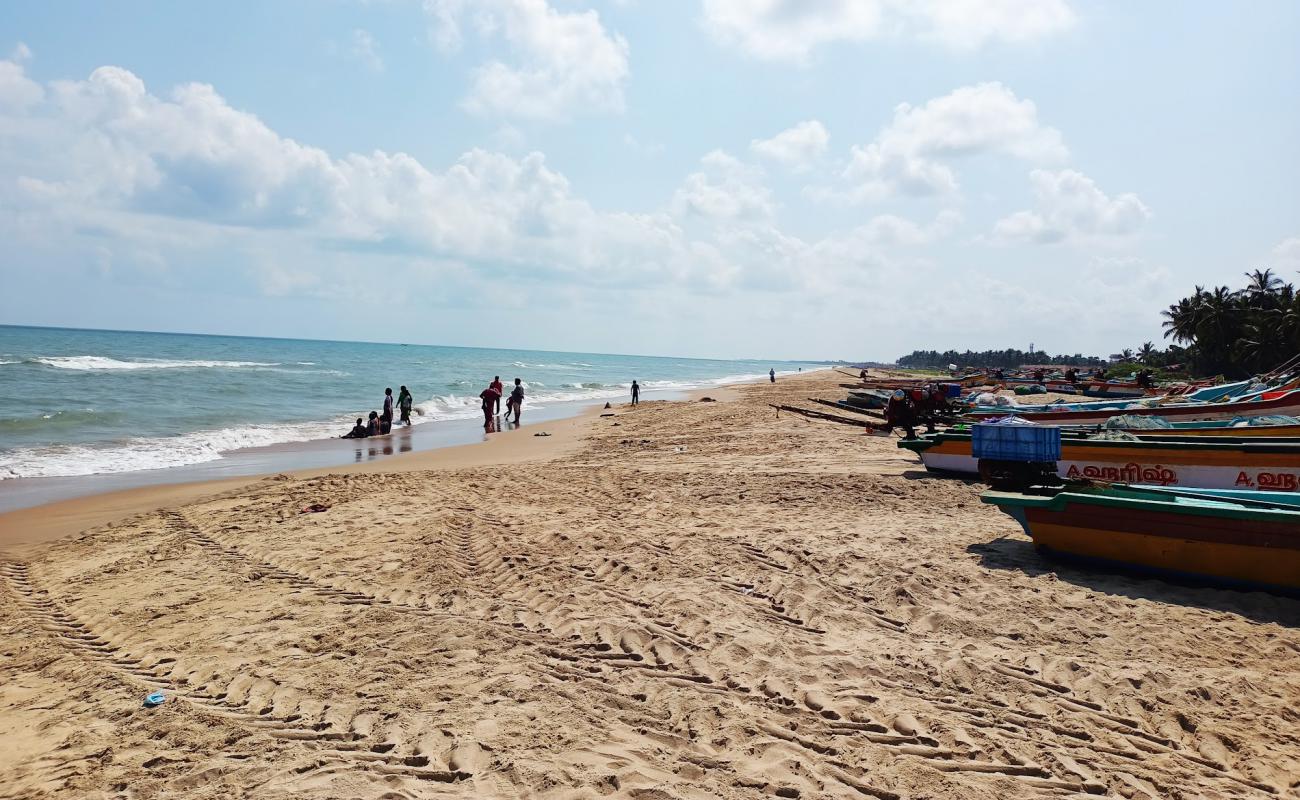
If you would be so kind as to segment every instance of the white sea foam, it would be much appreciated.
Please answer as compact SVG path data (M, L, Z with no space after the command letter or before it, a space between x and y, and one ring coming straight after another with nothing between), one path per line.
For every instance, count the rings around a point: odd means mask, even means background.
M260 368L281 366L279 362L268 362L201 360L142 359L127 361L99 356L85 356L45 357L32 358L32 362L55 368L80 371L105 370L145 370L168 369L222 368L234 369L243 368Z
M16 360L12 360L0 359L0 366L5 365L17 364L22 362Z
M195 432L169 437L140 437L109 445L56 445L0 451L0 479L79 476L185 466L218 460L227 452L248 448L337 437L351 426L354 416L340 416L334 420L272 425L250 425ZM627 397L631 383L583 385L555 391L535 391L536 383L527 383L526 411L558 403L592 402ZM431 397L415 405L413 420L416 425L442 421L478 419L481 413L479 396L449 394ZM676 392L767 378L763 375L734 375L702 380L649 380L642 383L645 392ZM185 362L207 364L268 366L253 362Z

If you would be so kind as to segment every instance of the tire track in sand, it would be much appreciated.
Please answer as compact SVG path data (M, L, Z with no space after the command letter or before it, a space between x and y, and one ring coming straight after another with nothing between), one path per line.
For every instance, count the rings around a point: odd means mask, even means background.
M393 733L399 726L391 723L394 717L375 710L316 699L270 677L240 670L229 678L184 665L172 654L148 658L136 656L115 636L96 630L53 600L47 592L33 584L27 563L0 561L0 573L25 616L83 660L93 664L144 690L165 690L169 699L182 701L209 717L264 736L309 747L316 756L314 762L291 769L300 775L340 762L384 775L393 775L443 783L457 783L473 776L450 763L434 767L436 753L418 735L412 747L399 752Z

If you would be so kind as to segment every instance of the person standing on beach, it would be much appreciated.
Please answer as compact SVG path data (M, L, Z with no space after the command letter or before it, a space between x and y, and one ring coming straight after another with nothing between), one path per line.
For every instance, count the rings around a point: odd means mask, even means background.
M771 383L775 383L776 381L775 376L775 372L774 368L769 370L769 375Z
M384 433L390 432L394 414L392 392L391 388L386 388L382 414L380 418Z
M485 429L490 431L493 427L493 420L496 410L499 406L500 396L500 392L491 386L480 393L485 422Z
M401 422L405 423L407 426L411 425L410 413L413 405L413 398L406 386L401 385L397 401L401 416Z
M639 402L639 397L640 387L635 378L631 385L631 404L636 406Z
M497 397L495 406L493 410L494 415L499 414L500 411L499 406L500 398L504 393L504 389L499 376L494 376L494 379L490 385L490 388L496 392Z
M519 424L523 401L525 394L521 379L516 378L514 387L510 395L507 405L507 417L513 407L514 420L513 421L516 426Z

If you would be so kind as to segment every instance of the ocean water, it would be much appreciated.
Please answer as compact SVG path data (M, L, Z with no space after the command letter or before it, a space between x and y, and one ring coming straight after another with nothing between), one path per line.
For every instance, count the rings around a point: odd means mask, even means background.
M384 387L408 386L416 401L414 423L421 426L480 417L478 394L498 374L509 387L517 376L525 382L527 411L560 403L628 398L631 380L639 380L645 396L749 380L766 375L769 367L786 374L811 364L630 356L536 351L0 326L0 479L95 475L185 466L218 460L235 449L336 437L349 430L354 419L382 409Z

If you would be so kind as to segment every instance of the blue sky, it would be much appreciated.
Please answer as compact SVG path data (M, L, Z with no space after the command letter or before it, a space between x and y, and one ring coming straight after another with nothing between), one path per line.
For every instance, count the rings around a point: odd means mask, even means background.
M1024 346L1102 354L1160 338L1158 311L1199 284L1240 284L1242 271L1267 265L1295 280L1300 251L1300 4L1132 3L1039 0L584 2L557 0L324 1L262 3L7 4L0 21L0 224L1 322L721 357L891 358L915 348Z

